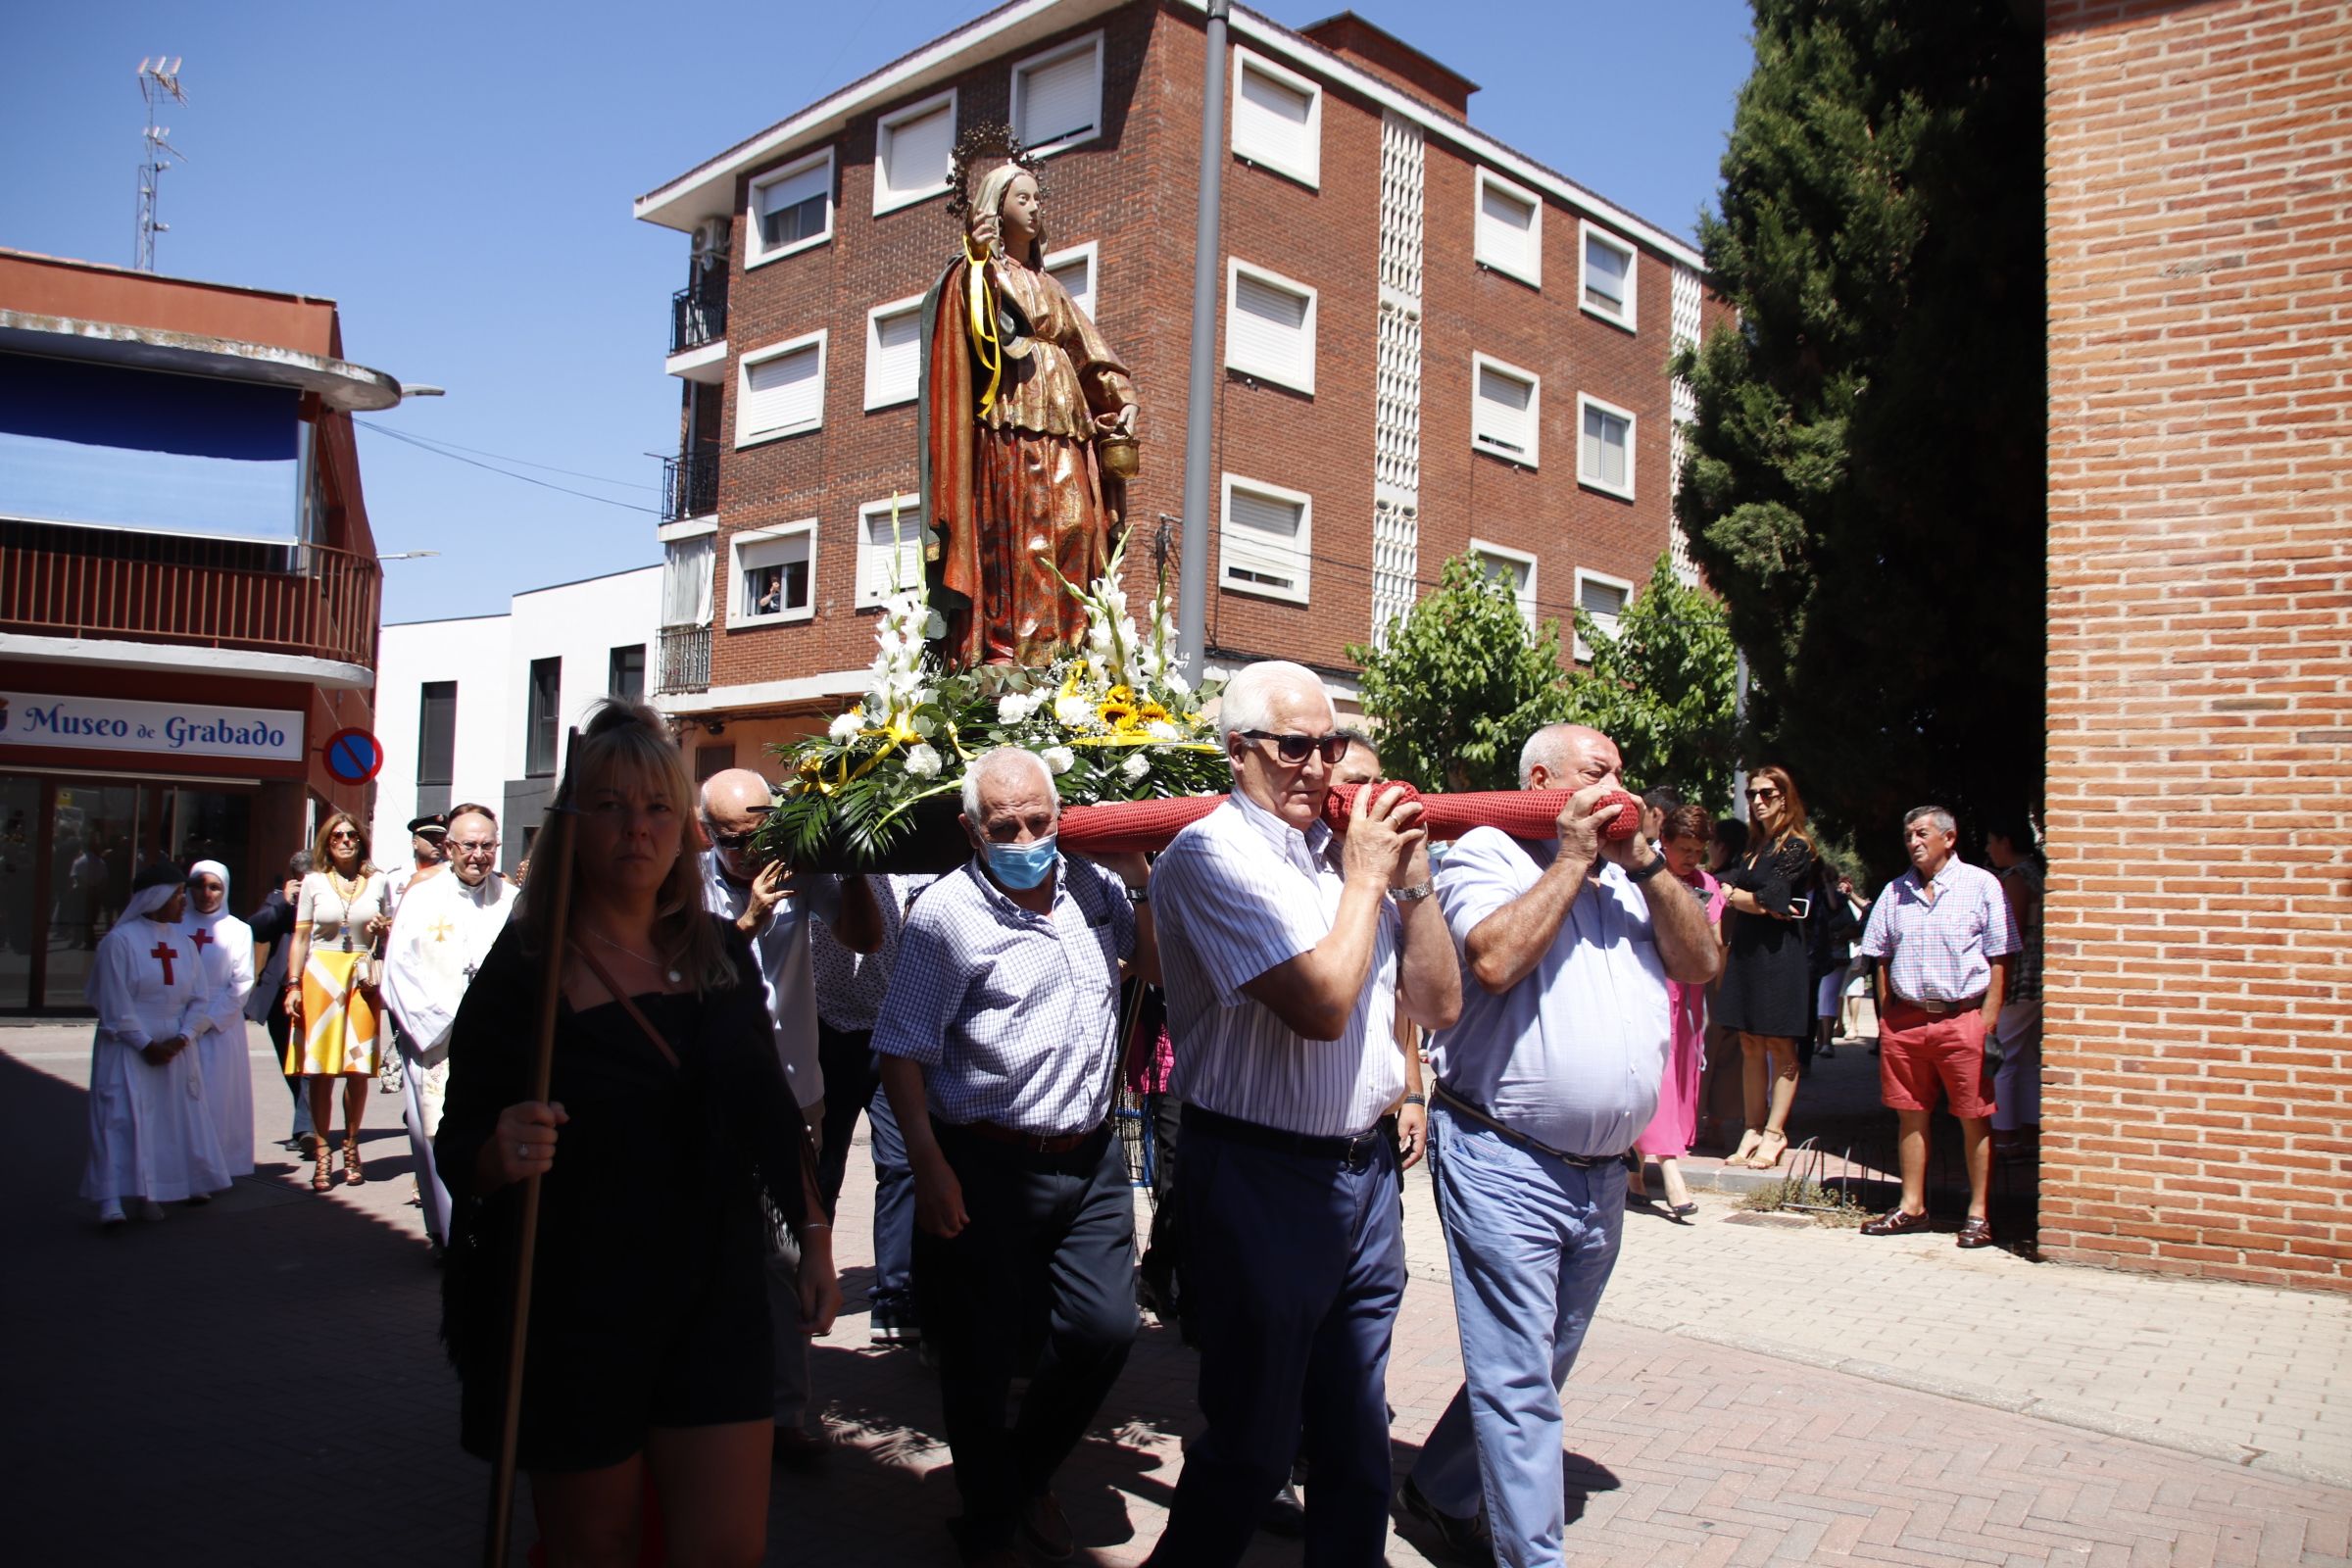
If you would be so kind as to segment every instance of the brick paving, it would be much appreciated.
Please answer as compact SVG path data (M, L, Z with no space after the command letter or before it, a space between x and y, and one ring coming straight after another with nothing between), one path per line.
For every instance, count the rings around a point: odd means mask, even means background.
M1957 1254L1946 1237L1871 1243L1848 1232L1753 1227L1713 1197L1695 1225L1632 1219L1625 1258L1564 1402L1571 1442L1569 1561L1580 1564L2334 1563L2352 1560L2352 1416L2343 1298L2035 1266L2004 1253ZM262 1171L211 1207L102 1239L74 1192L82 1154L85 1028L0 1029L0 1243L11 1265L0 1277L0 1392L13 1562L249 1564L263 1552L315 1551L339 1565L462 1563L476 1555L487 1473L455 1448L455 1389L436 1340L437 1280L419 1240L394 1101L372 1101L369 1184L320 1199L298 1187L291 1156L265 1143ZM815 1351L815 1376L839 1448L822 1477L778 1476L769 1561L945 1564L953 1493L928 1376L911 1353L869 1348L856 1305L869 1277L863 1228L870 1193L855 1157L839 1236L854 1311ZM1190 1352L1148 1328L1099 1430L1064 1474L1061 1494L1090 1564L1134 1564L1157 1537L1192 1417ZM1425 1186L1407 1201L1411 1274L1390 1383L1401 1470L1459 1378L1449 1300ZM263 1134L281 1132L282 1089L256 1056ZM1391 1541L1392 1564L1429 1562L1417 1525ZM1260 1537L1251 1565L1296 1563L1298 1545Z

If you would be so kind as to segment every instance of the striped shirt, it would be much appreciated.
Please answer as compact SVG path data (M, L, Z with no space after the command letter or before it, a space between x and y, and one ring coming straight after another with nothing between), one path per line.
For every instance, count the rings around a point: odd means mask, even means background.
M2019 936L1997 878L1953 857L1933 879L1934 900L1914 867L1887 885L1874 905L1857 952L1865 956L1888 959L1888 982L1896 997L1913 1002L1954 1003L1980 997L1990 985L1990 958L2018 951Z
M810 914L835 919L839 911L839 882L831 875L801 873L793 877L793 893L774 906L764 926L751 939L774 1031L774 1046L798 1103L807 1108L825 1097L816 1035L816 1006L809 947ZM701 855L705 908L732 922L740 919L750 905L752 885L729 877L715 849Z
M962 1124L983 1120L1044 1137L1092 1131L1107 1117L1117 1057L1116 1021L1120 961L1134 954L1137 932L1134 910L1117 879L1092 862L1058 858L1050 914L1035 914L1015 904L972 862L925 889L906 914L887 992L870 1040L873 1051L922 1064L930 1112L944 1122Z
M1609 1157L1624 1152L1648 1124L1657 1106L1672 1027L1667 981L1645 896L1612 863L1603 862L1599 876L1584 882L1551 943L1523 979L1497 996L1466 977L1462 1010L1454 1026L1434 1036L1430 1056L1441 1085L1530 1139L1568 1153ZM1460 837L1435 875L1436 891L1459 951L1479 924L1534 888L1558 847L1554 840L1531 848L1489 826Z
M1304 834L1237 792L1221 807L1183 830L1153 865L1152 885L1174 1061L1169 1090L1184 1102L1247 1121L1311 1136L1353 1136L1371 1128L1404 1091L1403 1063L1394 1031L1400 919L1392 902L1382 904L1369 980L1338 1041L1306 1041L1290 1029L1273 1010L1242 993L1243 986L1323 942L1336 920L1345 879L1333 860L1331 830L1318 820Z

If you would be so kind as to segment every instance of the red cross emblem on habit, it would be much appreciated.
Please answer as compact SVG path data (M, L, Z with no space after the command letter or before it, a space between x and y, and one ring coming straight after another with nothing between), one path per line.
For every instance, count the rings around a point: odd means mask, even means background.
M200 927L191 933L190 940L192 944L198 951L199 956L203 948L214 943L209 928Z
M163 973L163 983L168 986L173 984L173 962L177 953L168 942L160 941L158 947L151 951L151 956L159 960Z

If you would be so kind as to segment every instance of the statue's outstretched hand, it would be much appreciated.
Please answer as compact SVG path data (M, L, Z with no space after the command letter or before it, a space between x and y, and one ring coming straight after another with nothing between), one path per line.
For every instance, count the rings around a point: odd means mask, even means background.
M1001 220L997 214L983 214L972 220L971 237L976 247L985 252L994 250L999 243L1001 235Z

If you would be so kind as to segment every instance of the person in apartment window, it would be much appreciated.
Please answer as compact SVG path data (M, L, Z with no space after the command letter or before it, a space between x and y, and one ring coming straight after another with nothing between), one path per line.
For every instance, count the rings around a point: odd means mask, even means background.
M940 540L947 658L957 668L984 662L1040 665L1085 631L1084 610L1061 583L1090 584L1102 573L1115 533L1124 528L1125 483L1104 463L1132 473L1133 445L1137 408L1130 374L1085 312L1042 266L1044 228L1039 182L1004 133L980 130L957 147L951 206L967 223L963 246L926 300L920 420L926 442L923 508Z
M753 592L756 614L763 616L781 613L783 607L783 573L780 567L770 566L755 569L751 574L751 587Z

